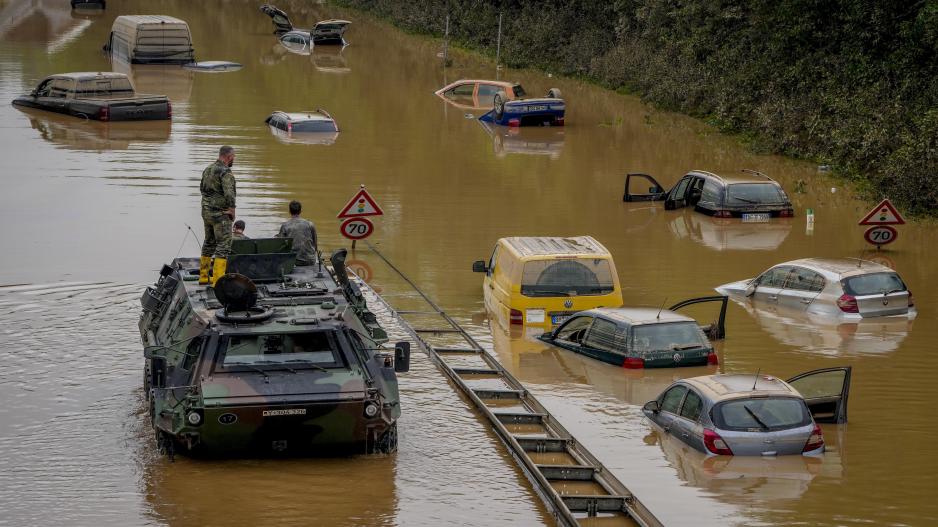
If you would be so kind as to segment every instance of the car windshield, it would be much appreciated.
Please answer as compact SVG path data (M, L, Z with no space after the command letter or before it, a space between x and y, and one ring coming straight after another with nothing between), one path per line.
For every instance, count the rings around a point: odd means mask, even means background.
M241 335L229 337L222 356L218 364L223 369L242 367L255 368L273 368L284 367L288 369L311 368L335 368L344 366L336 347L334 336L328 331L308 332L310 333L290 334Z
M515 84L512 88L515 97L518 98L524 97L526 94L525 90L523 88L520 84Z
M757 204L781 203L786 201L786 196L779 186L773 183L739 183L727 185L727 202L734 205Z
M767 431L772 430L781 430L805 426L812 423L812 417L802 399L787 397L776 397L774 398L757 398L732 400L719 405L713 410L713 418L719 428L729 430L744 430L749 431L755 429Z
M524 264L521 287L521 294L527 296L605 295L614 292L614 285L611 267L607 259L583 258L566 258L558 259L531 261Z
M682 322L639 325L632 328L631 350L639 352L662 351L674 351L686 349L693 349L710 346L702 331L694 321Z
M850 295L856 296L880 294L906 290L906 286L896 273L886 272L874 273L849 277L843 281L843 286L846 293Z

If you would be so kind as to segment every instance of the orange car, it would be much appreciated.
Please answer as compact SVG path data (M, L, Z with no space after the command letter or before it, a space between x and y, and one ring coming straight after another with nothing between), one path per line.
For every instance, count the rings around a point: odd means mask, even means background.
M435 94L454 106L465 109L489 109L493 107L495 94L502 90L507 96L507 101L522 97L526 94L522 86L518 83L490 80L479 80L463 79L454 82L436 91Z

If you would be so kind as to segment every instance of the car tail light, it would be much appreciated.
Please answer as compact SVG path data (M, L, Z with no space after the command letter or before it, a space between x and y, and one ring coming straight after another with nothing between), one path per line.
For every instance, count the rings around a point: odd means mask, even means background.
M293 128L292 122L288 122L287 125L287 130L288 132L292 132L292 128Z
M508 121L508 126L511 127L519 127L520 125L520 120L516 118L513 118Z
M908 295L908 307L910 308L914 307L914 299L911 290L907 291Z
M709 429L705 429L703 438L705 446L710 453L721 455L733 455L732 451L723 439L715 432Z
M105 106L103 106L99 109L98 118L99 120L105 122L109 121L109 107Z
M714 217L721 218L727 218L732 217L732 213L730 211L726 210L719 210L714 213Z
M814 428L810 436L803 449L803 453L808 452L815 450L824 446L824 442L823 435L822 431L819 425L815 422Z
M637 357L627 357L624 361L622 367L628 369L644 369L644 359Z
M717 354L712 351L708 353L707 358L707 364L710 365L717 365L719 364L719 360Z
M172 105L170 101L167 101L167 113L168 118L172 119Z
M782 217L793 217L794 213L793 209L786 209L781 211L780 210L779 216Z
M512 309L511 308L509 317L511 325L523 325L523 314L520 310Z
M856 297L847 294L843 294L838 298L836 302L838 307L845 313L859 313Z
M556 120L555 118L553 125L556 126L564 126L565 122L564 123L564 118L557 118Z

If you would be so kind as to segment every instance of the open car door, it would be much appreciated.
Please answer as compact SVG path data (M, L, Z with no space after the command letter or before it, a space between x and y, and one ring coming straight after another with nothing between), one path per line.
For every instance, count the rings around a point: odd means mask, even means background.
M293 30L294 28L286 12L270 4L264 4L259 8L262 12L270 17L275 27L275 33L279 35Z
M715 302L720 302L721 304L719 315L717 320L709 324L700 324L700 328L706 333L708 338L712 340L721 339L725 338L725 322L728 300L728 296L720 295L694 298L677 303L668 308L671 311L675 311L683 307L700 303Z
M852 367L849 366L843 367L828 368L804 372L786 381L801 393L816 422L829 423L847 423L847 405Z
M627 202L654 201L663 201L668 194L659 183L650 175L639 173L629 173L626 177L625 188L622 201ZM631 192L631 185L633 178L636 182L636 185L640 185L640 189L647 189L647 193L643 192Z

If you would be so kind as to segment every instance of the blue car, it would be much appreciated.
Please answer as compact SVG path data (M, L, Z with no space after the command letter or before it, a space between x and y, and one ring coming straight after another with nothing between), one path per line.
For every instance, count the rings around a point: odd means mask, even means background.
M478 119L483 122L512 127L525 126L564 126L565 102L560 97L560 91L553 87L544 98L537 98L508 100L505 93L500 91L494 95L494 108Z

